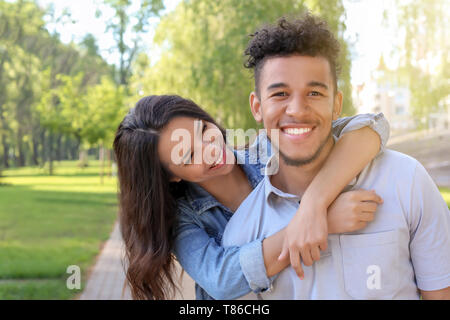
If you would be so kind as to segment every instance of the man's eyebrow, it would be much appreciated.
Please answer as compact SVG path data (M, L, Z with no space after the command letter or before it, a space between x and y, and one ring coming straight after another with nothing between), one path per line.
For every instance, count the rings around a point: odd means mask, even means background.
M269 90L282 87L287 87L287 84L280 82L278 83L274 83L268 86L267 89L268 90Z
M310 81L307 85L307 86L312 87L321 87L327 90L328 90L328 86L324 83L319 81Z

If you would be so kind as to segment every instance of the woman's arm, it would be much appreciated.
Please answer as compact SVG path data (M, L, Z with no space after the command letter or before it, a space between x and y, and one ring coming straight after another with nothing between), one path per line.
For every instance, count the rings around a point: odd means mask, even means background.
M342 134L320 171L309 186L302 198L300 206L296 214L286 228L282 252L279 258L284 259L289 256L291 265L301 279L303 276L303 270L300 261L300 257L307 266L320 259L320 250L325 250L327 246L327 209L343 189L384 147L389 135L389 127L388 123L382 114L375 115L366 114L351 118L341 132L332 132L336 135Z
M235 299L252 291L257 293L270 287L271 281L266 274L262 251L262 240L256 240L241 246L224 247L219 245L211 235L194 220L195 212L187 205L179 208L177 225L175 232L174 253L180 264L196 283L215 299Z
M338 197L328 208L327 221L328 230L329 234L337 234L347 232L352 232L364 228L369 222L373 220L378 205L384 202L374 191L361 190L354 190L342 193ZM267 276L271 277L278 273L290 264L289 258L277 259L281 252L286 228L263 240L263 250L264 260Z

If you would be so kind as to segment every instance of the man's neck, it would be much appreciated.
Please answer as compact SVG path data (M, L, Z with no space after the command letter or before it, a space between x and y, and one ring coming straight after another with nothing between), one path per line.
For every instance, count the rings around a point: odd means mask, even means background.
M213 178L203 182L197 183L218 200L222 204L234 211L238 208L240 204L252 191L252 187L244 171L239 165L235 164L232 170L229 174Z
M307 165L295 166L287 165L281 157L280 157L278 173L274 175L270 178L273 186L284 192L285 192L302 197L304 193L324 164L334 146L334 140L331 136L317 158Z

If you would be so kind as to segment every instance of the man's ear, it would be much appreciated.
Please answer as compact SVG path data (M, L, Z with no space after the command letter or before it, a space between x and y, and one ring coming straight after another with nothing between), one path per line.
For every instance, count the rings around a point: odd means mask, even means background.
M261 123L263 120L262 114L261 105L260 101L256 93L257 92L252 91L250 95L249 100L251 111L253 115L256 122Z
M335 96L333 110L333 115L332 119L335 120L336 120L339 118L342 111L343 99L343 95L341 91L338 91Z

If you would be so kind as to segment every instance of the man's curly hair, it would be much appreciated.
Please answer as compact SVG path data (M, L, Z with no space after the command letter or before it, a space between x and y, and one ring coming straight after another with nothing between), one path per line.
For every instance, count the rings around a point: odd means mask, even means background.
M340 44L329 29L326 22L307 13L299 20L289 21L285 18L280 18L276 24L263 27L250 36L252 37L245 51L245 55L249 57L244 65L248 69L254 69L255 89L259 97L259 79L261 71L265 61L269 58L295 55L299 55L315 57L319 56L327 59L329 63L335 86L334 90L337 91L337 75L338 71L337 59L339 54Z

